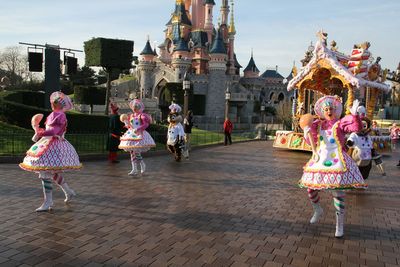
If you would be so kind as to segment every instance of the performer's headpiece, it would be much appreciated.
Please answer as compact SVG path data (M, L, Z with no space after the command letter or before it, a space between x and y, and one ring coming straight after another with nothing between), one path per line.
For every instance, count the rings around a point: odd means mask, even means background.
M174 112L179 113L183 110L182 109L178 104L174 103L170 105L169 108L171 112Z
M59 91L55 92L53 92L50 96L50 103L55 104L60 104L62 108L63 111L67 111L71 109L72 109L73 105L71 100L68 96L63 93Z
M317 101L314 108L315 112L320 118L324 118L324 108L329 107L333 108L332 109L335 114L336 118L340 118L340 117L342 113L342 102L340 97L335 95L336 96L325 96L317 100Z
M137 99L132 100L129 104L130 108L134 111L134 109L138 109L140 111L138 112L143 112L145 108L145 107L141 100Z

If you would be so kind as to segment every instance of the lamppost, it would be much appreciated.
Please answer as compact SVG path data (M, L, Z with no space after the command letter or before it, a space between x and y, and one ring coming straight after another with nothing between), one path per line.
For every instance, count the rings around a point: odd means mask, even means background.
M229 86L229 85L228 83L225 93L225 119L227 119L229 115L229 102L231 98L231 94Z
M264 123L264 117L265 109L265 105L266 104L262 103L260 108L261 112L261 116L260 120L261 118L261 123Z
M187 76L187 73L185 73L183 81L184 99L184 116L186 116L188 112L189 108L189 91L191 87L191 83Z

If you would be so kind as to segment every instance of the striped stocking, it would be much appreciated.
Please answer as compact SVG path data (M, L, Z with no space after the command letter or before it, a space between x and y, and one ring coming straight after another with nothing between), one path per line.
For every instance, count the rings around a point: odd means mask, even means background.
M42 179L42 182L43 190L45 194L53 192L52 191L52 181L47 179Z
M62 175L58 173L55 173L53 176L53 181L57 183L57 184L61 186L62 185L66 182L65 181Z
M136 162L136 156L135 152L131 151L130 154L131 158L131 162L133 163Z
M308 195L309 198L311 202L315 204L319 203L320 198L318 194L318 190L311 189L307 189Z
M332 194L334 198L334 206L337 212L342 213L344 212L345 208L345 192L341 191L333 191Z
M143 156L142 158L141 153L136 153L136 159L139 161L143 160Z

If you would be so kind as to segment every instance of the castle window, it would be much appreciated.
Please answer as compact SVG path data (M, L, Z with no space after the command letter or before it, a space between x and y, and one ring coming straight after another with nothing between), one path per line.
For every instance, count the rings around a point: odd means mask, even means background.
M179 79L183 78L182 77L182 74L179 74Z

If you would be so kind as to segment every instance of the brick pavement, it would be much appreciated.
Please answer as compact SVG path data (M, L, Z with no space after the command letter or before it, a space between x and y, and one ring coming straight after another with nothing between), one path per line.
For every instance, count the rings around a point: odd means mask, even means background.
M308 153L281 151L273 149L270 142L251 142L225 147L221 146L195 151L189 161L175 163L171 156L145 158L149 171L142 179L133 179L126 175L129 170L129 161L124 161L117 165L110 165L104 162L87 162L83 170L76 174L65 175L71 187L79 194L70 206L64 205L62 192L57 188L54 193L55 205L52 213L35 213L34 209L42 203L40 181L29 173L21 170L14 164L0 164L0 266L183 266L382 266L395 266L400 264L400 169L395 168L395 158L385 158L388 176L380 177L374 168L369 180L370 188L367 192L348 193L345 238L340 240L334 238L334 214L331 195L321 193L325 214L323 220L317 225L307 224L312 212L304 190L297 188L296 183L301 174L301 166L310 157Z

